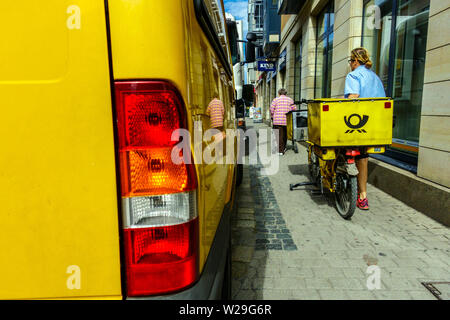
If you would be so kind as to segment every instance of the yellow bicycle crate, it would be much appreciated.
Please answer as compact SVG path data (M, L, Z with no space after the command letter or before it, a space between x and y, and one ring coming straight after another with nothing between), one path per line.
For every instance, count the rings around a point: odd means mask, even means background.
M372 98L350 99L329 99L311 100L308 104L308 126L309 140L315 144L324 147L353 146L372 146L389 145L392 143L393 109L394 101L390 98Z

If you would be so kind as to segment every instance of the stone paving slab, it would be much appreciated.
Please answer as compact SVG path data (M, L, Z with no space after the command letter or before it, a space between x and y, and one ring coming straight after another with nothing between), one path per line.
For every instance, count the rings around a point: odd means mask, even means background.
M261 164L244 165L244 178L241 186L237 191L238 211L232 218L233 279L232 284L233 298L246 300L273 299L331 299L335 300L348 299L387 299L391 300L406 299L436 299L420 282L425 281L450 281L450 230L446 227L369 184L368 191L370 210L366 212L357 210L350 221L342 219L337 213L332 196L311 195L309 186L289 192L289 184L309 180L307 168L307 156L305 147L299 144L299 154L289 150L279 158L280 166L277 174L270 176L261 175ZM370 280L375 275L370 267L379 270L380 289L369 290ZM255 124L255 128L268 128L262 124Z

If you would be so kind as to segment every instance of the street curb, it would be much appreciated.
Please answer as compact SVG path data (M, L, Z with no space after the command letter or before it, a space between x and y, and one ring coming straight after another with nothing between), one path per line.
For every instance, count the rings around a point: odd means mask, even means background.
M446 226L450 226L450 189L439 185L421 178L405 170L393 166L373 158L369 158L368 171L368 182L397 199L403 202L409 206L421 212Z

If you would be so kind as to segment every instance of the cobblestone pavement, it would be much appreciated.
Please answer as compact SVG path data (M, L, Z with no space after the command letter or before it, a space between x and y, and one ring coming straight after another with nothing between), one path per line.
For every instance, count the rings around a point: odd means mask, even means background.
M337 213L331 196L312 195L306 186L290 192L288 184L308 180L306 149L299 144L299 153L289 150L280 159L279 173L271 176L263 176L260 171L261 165L244 165L244 180L238 190L238 209L232 220L233 299L429 299L437 299L420 283L424 281L450 281L450 229L444 226L369 184L368 193L370 208L368 212L357 210L350 221L342 219ZM380 288L369 290L367 282L375 277L372 268L379 269ZM268 128L262 124L250 124L249 129Z

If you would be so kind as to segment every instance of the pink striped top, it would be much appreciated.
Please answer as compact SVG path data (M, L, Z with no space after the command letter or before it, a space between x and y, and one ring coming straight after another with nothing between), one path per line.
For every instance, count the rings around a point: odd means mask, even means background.
M206 112L210 117L210 126L213 128L222 127L223 125L224 111L224 106L222 102L216 98L214 98L209 104Z
M281 95L273 100L270 108L270 112L273 119L273 124L276 125L281 125L285 126L287 125L286 120L286 115L289 111L294 110L296 109L296 105L293 105L294 101L290 98L284 95Z

